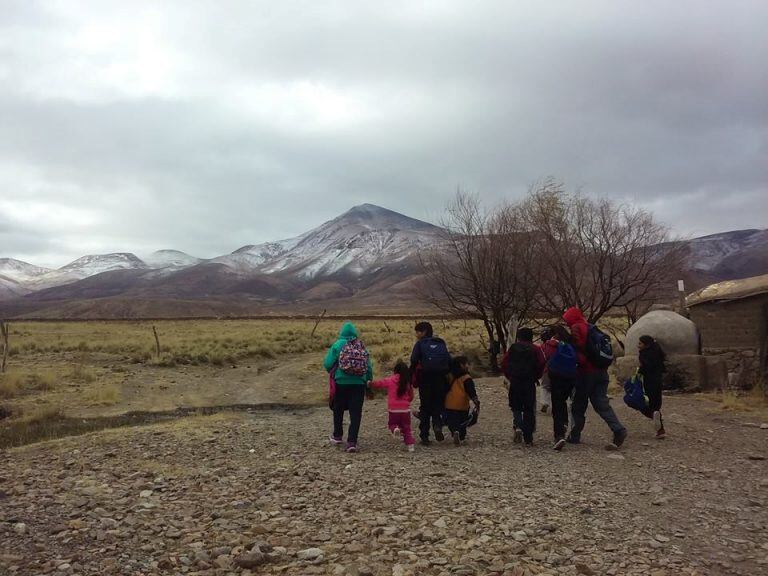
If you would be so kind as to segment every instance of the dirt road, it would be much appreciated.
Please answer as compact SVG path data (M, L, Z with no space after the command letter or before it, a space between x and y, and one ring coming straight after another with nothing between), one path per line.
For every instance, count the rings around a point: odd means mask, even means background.
M346 454L326 444L331 412L324 408L287 412L222 415L91 434L4 451L0 455L0 574L222 574L443 575L708 574L758 575L768 573L768 433L748 416L721 413L708 401L679 397L665 399L668 440L655 441L649 421L619 406L619 413L631 432L625 448L616 454L603 450L609 430L591 411L582 444L557 453L550 449L550 418L541 417L535 446L529 450L511 442L510 417L499 381L487 378L478 384L484 410L480 424L471 430L469 446L457 448L446 442L408 454L386 434L385 400L366 403L360 454Z

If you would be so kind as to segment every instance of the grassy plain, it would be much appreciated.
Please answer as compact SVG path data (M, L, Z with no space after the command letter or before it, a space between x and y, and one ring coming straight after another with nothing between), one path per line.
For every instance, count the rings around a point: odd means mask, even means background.
M180 408L249 404L312 405L322 403L327 390L327 380L321 365L324 353L337 336L342 320L324 319L312 335L314 320L275 319L271 320L189 320L155 321L22 322L10 323L10 350L7 374L0 375L0 437L5 429L63 417L80 418L114 417L129 412L171 411ZM373 358L377 378L388 372L398 358L407 358L413 343L413 320L371 319L356 322ZM481 323L470 321L436 321L436 331L448 341L452 350L469 355L481 371L484 359ZM158 356L153 328L157 330L161 349Z
M323 404L327 391L327 378L321 366L324 353L337 336L341 319L324 319L312 335L314 320L273 319L269 320L177 320L155 321L22 322L10 323L10 351L7 374L0 374L0 447L26 439L59 434L50 426L67 427L67 423L78 418L87 429L93 419L105 418L110 426L127 413L159 413L191 408L275 404L298 406ZM376 378L387 374L398 358L407 359L414 341L413 320L376 318L356 322L373 358ZM436 332L447 340L452 351L469 355L476 375L487 371L484 332L479 321L434 321ZM715 402L714 409L755 411L756 415L768 413L768 402L763 396L710 393L702 396ZM160 355L156 349L153 325L159 335Z

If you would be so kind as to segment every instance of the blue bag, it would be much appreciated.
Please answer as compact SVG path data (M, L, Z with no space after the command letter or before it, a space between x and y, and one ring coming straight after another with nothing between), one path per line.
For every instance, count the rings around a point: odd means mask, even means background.
M625 404L631 408L640 411L647 410L649 403L649 398L645 395L643 377L641 374L637 373L634 376L626 380L624 384L624 388L625 392L624 399Z
M573 346L564 342L559 342L556 350L547 363L548 373L565 378L574 378L577 374L577 356Z

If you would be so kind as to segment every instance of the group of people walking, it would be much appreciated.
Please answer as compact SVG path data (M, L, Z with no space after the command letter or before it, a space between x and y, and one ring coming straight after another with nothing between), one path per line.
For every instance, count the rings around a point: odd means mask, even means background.
M343 325L338 339L327 352L323 365L330 376L329 406L333 412L333 431L329 438L331 444L344 445L344 414L348 411L350 419L345 448L349 452L358 452L358 437L365 398L374 388L387 390L388 428L391 434L402 439L407 450L414 451L415 439L411 424L412 416L419 420L418 432L421 445L429 445L433 439L444 442L446 426L456 446L466 442L468 428L478 421L480 403L467 356L451 356L445 341L435 336L431 323L421 321L415 325L416 339L409 362L397 360L391 376L374 381L371 359L354 325L348 322ZM620 449L627 436L627 431L612 408L608 398L608 367L613 359L609 338L586 320L579 307L567 309L560 323L545 328L540 335L541 344L534 343L534 334L531 328L519 328L515 341L508 349L501 363L513 418L513 442L532 446L536 423L536 398L538 384L550 395L555 450L562 450L567 443L580 444L589 403L611 429L612 436L607 448ZM654 422L657 438L664 438L665 432L661 413L662 389L665 355L658 343L649 335L640 338L639 375L643 380L646 400L641 412ZM419 408L414 412L411 407L418 390Z

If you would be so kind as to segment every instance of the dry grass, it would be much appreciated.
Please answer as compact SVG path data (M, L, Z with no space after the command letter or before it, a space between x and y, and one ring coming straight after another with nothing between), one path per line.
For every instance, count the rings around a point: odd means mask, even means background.
M116 404L121 401L122 395L120 388L115 383L107 383L96 387L89 389L81 395L83 402L92 406L108 406Z
M7 399L34 392L41 392L50 391L56 388L58 379L57 375L53 371L47 370L39 371L14 371L0 375L0 398Z
M702 394L703 397L716 403L719 410L731 412L751 413L768 421L768 396L765 395L761 387L757 386L750 391L735 391L711 392Z
M281 319L277 320L206 320L146 322L19 322L11 325L11 349L14 363L31 356L74 356L73 378L81 380L81 367L88 364L89 355L109 355L126 362L143 363L171 367L179 365L232 365L249 358L271 359L312 352L321 353L335 340L341 322L334 320L323 321L319 326L314 337L310 337L313 321ZM381 320L365 320L358 324L362 336L378 362L388 364L399 356L408 355L413 342L413 321L388 320L389 331ZM436 331L449 342L454 349L476 355L482 352L481 340L482 328L477 321L436 323ZM153 323L157 327L161 344L160 358L156 357L152 327Z

